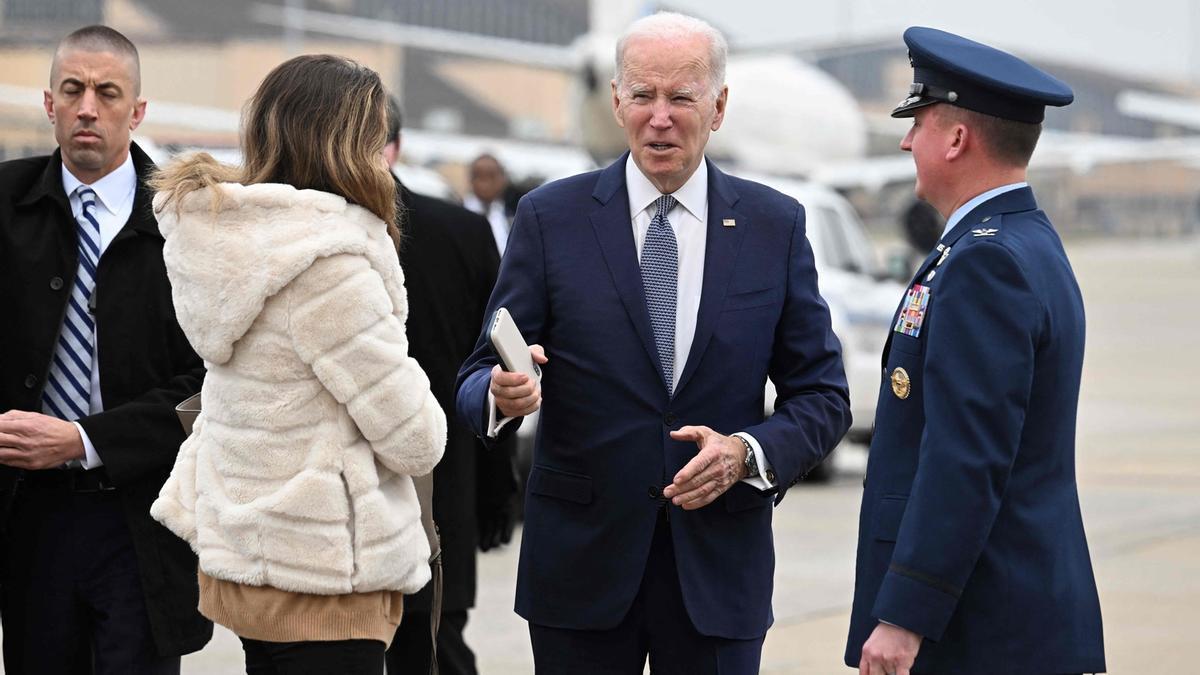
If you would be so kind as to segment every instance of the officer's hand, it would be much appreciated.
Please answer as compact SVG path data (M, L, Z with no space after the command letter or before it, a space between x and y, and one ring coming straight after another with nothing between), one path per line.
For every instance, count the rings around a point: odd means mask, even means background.
M539 409L541 400L540 385L524 374L504 371L499 364L492 368L490 390L495 399L497 408L504 418L528 415ZM530 351L535 363L545 364L548 360L541 345L530 345Z
M863 647L859 667L859 675L910 675L910 671L921 645L922 637L916 633L894 625L879 623Z
M11 410L0 415L0 464L22 469L33 470L56 468L71 460L84 458L86 453L77 427L71 422L43 414L16 410Z
M663 489L663 495L686 510L697 509L710 503L746 476L745 460L746 446L737 438L722 435L705 426L686 426L670 433L674 440L695 442L699 449L697 455L675 475L672 484Z

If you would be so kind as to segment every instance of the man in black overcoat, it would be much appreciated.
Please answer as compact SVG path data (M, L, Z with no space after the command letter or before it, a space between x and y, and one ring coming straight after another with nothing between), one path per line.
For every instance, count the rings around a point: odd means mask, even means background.
M476 591L476 547L487 550L510 541L515 516L512 444L488 450L454 415L454 383L459 367L472 350L484 319L484 311L497 275L499 256L486 219L454 204L412 192L397 181L402 244L400 254L409 304L407 327L409 351L429 377L432 391L448 418L447 450L434 472L433 514L441 536L444 583L443 610L437 645L440 671L444 675L475 674L475 656L462 637L469 609L474 606ZM387 656L389 672L422 673L429 672L431 591L429 587L405 599L404 617ZM389 106L389 142L385 152L389 167L399 154L401 120L398 104L392 99Z
M155 166L129 136L145 115L136 49L120 32L94 25L64 38L55 55L44 104L60 148L50 155L0 163L0 303L9 322L0 333L0 603L5 673L179 673L180 655L201 649L211 637L212 625L197 613L196 559L185 543L150 518L149 509L171 469L184 436L173 406L199 390L205 369L177 325L147 180Z

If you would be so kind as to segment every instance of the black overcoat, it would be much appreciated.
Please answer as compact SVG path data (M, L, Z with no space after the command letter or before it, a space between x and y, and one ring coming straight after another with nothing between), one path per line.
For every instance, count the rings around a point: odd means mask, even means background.
M155 165L135 143L130 147L138 179L132 214L100 259L94 297L101 390L105 411L79 419L119 492L135 548L154 639L161 655L177 655L200 650L212 636L212 625L198 613L196 559L187 544L151 518L148 510L172 468L184 436L173 406L200 390L205 368L177 324L162 254L163 239L152 211L152 192L144 183ZM77 268L77 230L62 183L60 152L51 155L0 163L0 303L8 323L0 333L0 410L41 411L41 395ZM6 518L17 484L18 470L0 465L0 519Z
M434 471L434 515L442 538L444 575L443 609L453 611L473 607L476 593L477 491L511 484L511 445L486 449L454 413L454 383L459 367L471 352L482 325L484 313L497 273L500 260L486 219L454 204L412 192L398 184L402 233L401 260L409 304L407 328L411 354L429 377L432 392L446 414L448 425L446 452ZM406 609L429 610L428 589L406 600Z

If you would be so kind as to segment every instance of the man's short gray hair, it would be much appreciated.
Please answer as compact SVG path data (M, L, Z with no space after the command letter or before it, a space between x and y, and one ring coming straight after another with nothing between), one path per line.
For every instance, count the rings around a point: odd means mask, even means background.
M632 38L668 39L693 36L704 36L709 44L708 72L714 96L718 95L725 83L725 76L728 48L728 44L721 32L708 23L700 19L679 13L663 11L643 17L632 23L617 41L615 62L617 87L621 88L624 69L624 55L629 42Z
M64 54L73 50L79 50L87 52L108 52L126 58L130 66L129 75L133 84L135 97L140 95L141 88L140 69L140 60L137 48L126 36L110 27L102 25L92 25L77 30L61 40L56 49L51 68L50 89L57 87L58 63Z

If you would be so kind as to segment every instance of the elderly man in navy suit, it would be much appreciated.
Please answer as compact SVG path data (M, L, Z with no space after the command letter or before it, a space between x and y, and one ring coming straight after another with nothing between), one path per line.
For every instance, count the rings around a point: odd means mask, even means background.
M953 675L1094 673L1105 670L1100 608L1081 516L1075 476L1075 426L1084 344L1084 312L1082 297L1060 239L1026 183L1026 167L1039 137L1045 106L1069 105L1074 95L1065 84L1007 53L932 28L910 28L904 35L914 69L914 85L892 116L914 118L900 148L913 154L917 172L916 193L948 218L945 232L908 287L883 354L884 371L860 517L857 576L846 661L863 675Z
M803 208L794 200L760 185L726 175L703 156L709 134L721 127L729 90L724 86L725 40L712 27L688 16L662 13L635 22L618 43L613 96L614 116L627 135L630 151L606 169L547 184L521 200L488 312L507 307L542 365L541 385L520 374L501 371L484 335L458 377L458 411L485 438L502 438L538 407L542 408L528 491L515 610L529 621L537 673L641 673L648 656L653 673L757 673L763 639L770 624L773 568L772 505L835 446L850 424L845 376L827 308L819 296ZM764 385L769 375L780 392L773 417L763 420Z

